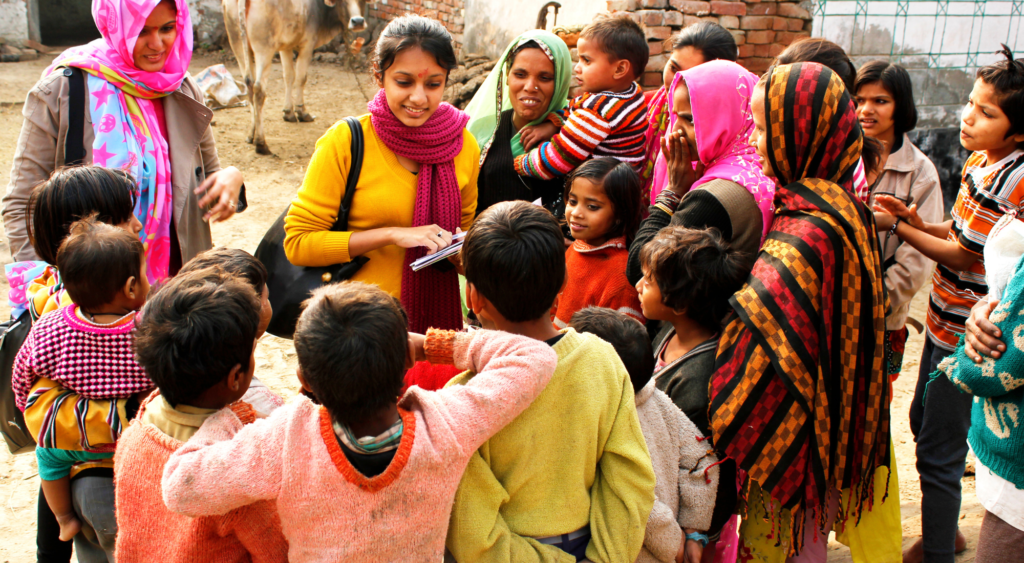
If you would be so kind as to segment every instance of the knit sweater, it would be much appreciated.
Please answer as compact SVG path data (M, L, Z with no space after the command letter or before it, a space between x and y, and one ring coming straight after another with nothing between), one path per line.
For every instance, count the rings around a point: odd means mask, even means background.
M637 563L673 562L684 537L684 527L705 531L709 528L715 503L718 481L717 460L704 436L662 391L656 389L653 379L635 395L637 412L657 479L655 490L656 499L647 522L643 546Z
M445 361L482 374L472 384L430 392L412 386L398 403L404 431L395 458L384 473L368 479L353 469L338 444L328 412L301 396L266 418L244 428L232 413L223 411L210 418L193 438L167 462L162 483L165 503L173 511L194 516L220 513L261 500L275 500L289 547L288 560L294 563L312 561L378 562L387 561L441 561L445 534L455 492L468 459L482 442L524 410L548 383L556 366L556 354L542 342L495 331L454 332L430 331L426 349L432 362Z
M501 114L493 137L486 147L482 147L481 167L479 177L477 215L496 203L515 200L533 201L539 198L546 209L554 209L556 202L562 198L564 183L563 178L544 179L521 176L516 173L510 140L517 134L513 124L514 111L510 109Z
M642 546L645 526L654 501L655 475L636 411L633 389L627 372L612 346L591 334L580 334L569 327L553 348L558 355L558 366L547 388L526 411L486 442L470 460L455 500L446 544L458 562L574 562L576 558L559 549L532 539L568 534L589 524L592 536L586 551L587 559L595 563L620 563L635 560ZM454 378L449 385L468 385L480 377L467 373Z
M132 347L134 320L110 327L99 327L77 317L78 305L72 305L41 317L33 326L15 359L12 377L16 405L24 412L29 392L39 378L46 378L89 399L112 399L125 398L135 393L151 389L155 386L136 361Z
M634 83L624 92L611 92L587 93L572 100L569 106L560 113L565 122L560 131L549 141L515 159L515 169L520 175L547 179L566 175L587 159L594 157L612 157L637 167L643 162L645 155L645 143L647 106L641 89Z
M388 227L412 228L418 177L401 166L397 157L377 136L368 115L360 116L365 144L364 157L349 216L347 232L330 232L336 219L351 164L351 133L346 123L340 120L318 140L302 185L292 203L285 221L285 248L288 259L294 264L304 266L325 266L352 261L348 243L352 233ZM396 297L401 294L401 279L405 249L396 245L389 245L362 254L370 260L351 279L375 284ZM479 149L472 134L464 130L462 151L454 159L455 172L461 192L461 229L468 230L474 219L477 199L477 177L479 169Z
M986 356L979 366L964 353L964 336L954 352L941 362L933 377L945 375L964 392L974 395L968 440L979 461L995 474L1012 483L1019 489L1024 489L1024 430L1019 423L1024 403L1024 318L1019 313L1024 305L1024 259L1021 259L1002 296L1002 300L989 318L1002 332L1007 349L997 360Z
M637 290L628 280L625 274L629 253L624 237L618 237L598 246L592 246L582 241L575 241L566 251L566 284L558 299L554 322L555 326L560 329L567 327L574 313L589 306L609 308L627 315L645 323Z
M219 563L245 562L266 563L287 561L288 546L281 532L280 522L273 501L258 502L229 511L221 510L204 517L192 518L169 511L162 499L160 483L165 464L174 452L180 450L184 444L160 431L155 426L136 419L123 434L115 459L115 502L118 531L115 556L118 562L128 563L152 561L190 563L215 561ZM255 414L249 405L240 402L222 410L238 422L238 427L255 419Z
M711 436L711 431L708 417L709 401L709 386L711 377L714 372L718 343L720 335L716 335L701 343L655 372L654 378L657 388L667 394L673 402L705 436ZM660 355L668 340L676 334L672 324L666 324L655 338L654 350L656 355Z

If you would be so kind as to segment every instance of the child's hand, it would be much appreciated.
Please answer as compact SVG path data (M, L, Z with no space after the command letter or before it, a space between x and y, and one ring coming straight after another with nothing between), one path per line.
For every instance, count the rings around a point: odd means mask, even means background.
M888 213L875 210L874 216L877 230L880 233L890 230L896 221L896 217Z
M875 199L874 210L883 213L887 213L901 219L911 226L919 230L925 230L925 226L924 222L917 213L917 204L913 204L908 208L901 200L889 195L878 195Z
M427 360L424 349L426 338L424 335L416 333L410 332L408 334L408 341L412 359L413 357L414 362L425 361Z
M550 122L545 122L532 126L525 127L520 130L520 141L525 150L529 151L536 146L551 139L559 130L557 126Z
M694 160L688 139L684 130L674 130L661 139L661 148L667 164L668 172L668 184L667 189L681 196L689 192L695 182L702 177L705 169L704 164L698 161L695 170L692 164Z

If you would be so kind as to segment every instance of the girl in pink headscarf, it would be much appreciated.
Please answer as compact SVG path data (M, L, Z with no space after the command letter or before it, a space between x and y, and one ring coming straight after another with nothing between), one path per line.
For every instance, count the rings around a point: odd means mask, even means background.
M81 162L128 171L138 183L139 196L135 214L143 226L140 237L146 248L148 277L152 283L174 274L183 263L212 246L208 220L225 220L235 212L238 199L243 198L241 173L233 167L221 170L209 124L213 113L203 105L202 93L187 74L192 52L192 27L186 0L93 0L92 15L102 37L86 45L71 48L57 57L25 101L25 121L16 152L8 194L4 199L4 223L15 257L20 260L36 259L23 225L31 188L69 161L64 151L75 143L65 139L71 122L67 104L77 68L84 76L86 112L82 143L85 154Z

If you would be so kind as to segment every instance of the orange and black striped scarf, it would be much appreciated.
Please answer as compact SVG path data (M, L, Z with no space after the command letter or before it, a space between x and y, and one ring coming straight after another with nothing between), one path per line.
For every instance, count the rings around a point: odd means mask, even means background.
M754 481L791 513L792 534L791 554L800 550L805 510L816 510L823 525L829 490L853 488L860 493L839 511L841 521L857 516L871 497L875 468L889 464L889 383L883 368L883 346L885 299L875 225L869 210L853 193L853 171L861 153L863 134L855 116L854 105L841 80L828 69L813 62L775 67L764 84L766 121L771 165L781 188L776 193L776 217L746 285L730 299L737 316L727 326L720 341L716 369L710 384L710 418L716 447L748 474L747 487Z

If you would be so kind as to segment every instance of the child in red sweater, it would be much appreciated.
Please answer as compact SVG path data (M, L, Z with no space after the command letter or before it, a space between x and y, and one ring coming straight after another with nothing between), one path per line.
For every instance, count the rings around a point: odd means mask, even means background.
M231 511L223 510L206 517L192 518L173 513L165 506L160 483L166 461L211 417L223 409L245 424L256 420L256 409L240 399L247 393L255 367L254 349L261 322L261 299L246 278L232 276L221 266L183 271L152 296L137 322L134 347L139 362L159 388L141 407L138 415L123 435L114 461L116 514L119 527L115 556L121 562L145 561L186 562L212 561L261 563L287 560L288 548L274 502L258 502Z
M613 158L605 157L587 161L572 172L567 179L564 196L566 205L565 218L575 241L566 252L566 283L557 301L554 323L558 329L567 327L574 313L589 306L605 307L628 315L641 322L645 322L637 292L625 275L629 247L641 220L641 181L632 167Z

